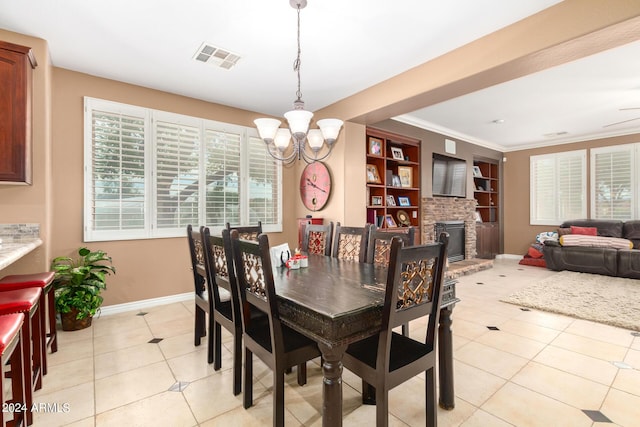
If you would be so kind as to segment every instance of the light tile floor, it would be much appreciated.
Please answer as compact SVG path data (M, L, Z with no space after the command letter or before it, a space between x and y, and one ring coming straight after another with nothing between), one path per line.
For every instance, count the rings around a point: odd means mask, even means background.
M453 311L456 407L453 411L438 410L440 426L640 426L640 338L625 330L538 311L522 311L519 307L499 302L500 298L554 273L538 267L519 266L515 260L496 260L494 268L458 278L457 292L461 301ZM206 362L205 339L200 347L193 347L193 306L186 302L145 309L146 315L134 312L96 318L91 328L81 331L60 333L59 352L49 356L49 372L34 399L41 405L34 418L36 426L229 426L270 426L272 418L271 372L255 361L254 407L243 410L241 396L232 396L230 335L225 335L222 370L216 372ZM307 386L297 387L294 374L288 376L285 394L287 426L321 426L321 371L317 362L309 364ZM390 426L424 426L424 377L417 377L391 391L390 399ZM360 405L360 380L346 370L344 376L344 426L374 425L375 407ZM424 333L424 324L411 323L411 333L419 336ZM148 343L154 338L163 338L159 343ZM486 326L495 326L500 330L489 330Z

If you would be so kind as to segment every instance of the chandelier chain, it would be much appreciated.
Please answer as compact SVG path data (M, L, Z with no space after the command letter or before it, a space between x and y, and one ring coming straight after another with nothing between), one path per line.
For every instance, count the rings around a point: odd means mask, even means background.
M301 89L301 73L300 75L301 61L300 26L300 4L298 4L297 9L297 56L295 60L293 65L293 69L297 72L297 92L296 90L297 101L301 101L302 96Z

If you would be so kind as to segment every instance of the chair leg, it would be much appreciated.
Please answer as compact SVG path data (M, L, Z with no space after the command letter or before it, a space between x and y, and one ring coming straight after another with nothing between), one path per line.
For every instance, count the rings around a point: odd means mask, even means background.
M375 388L364 380L362 380L362 401L363 405L376 405L376 392Z
M388 427L388 390L384 389L379 391L376 395L376 427Z
M208 322L208 326L207 349L207 360L209 364L213 364L216 359L214 355L214 347L216 339L218 339L214 332L213 324L214 320L213 316L209 314Z
M242 359L241 361L242 353L242 333L241 329L236 329L234 336L233 365L233 375L234 379L233 390L233 394L237 395L241 393Z
M274 427L284 427L284 372L277 370L273 370L273 423Z
M409 336L409 323L405 323L401 325L402 330L401 332L403 336Z
M252 364L252 353L249 349L245 348L245 352L244 373L244 382L243 405L245 409L246 409L252 406L253 383Z
M32 320L32 334L33 360L35 379L35 390L40 390L42 387L43 361L45 348L44 350L42 346L41 334L45 333L41 329L41 320L42 312L39 306L35 311Z
M48 345L50 345L51 353L55 353L58 349L57 336L57 322L55 306L55 300L53 288L52 284L51 290L46 294L48 317L49 328L48 339Z
M307 380L307 367L306 363L302 363L297 366L297 381L299 386L303 386L306 384Z
M213 324L214 330L213 334L214 338L214 349L215 353L214 360L214 370L216 371L220 370L221 366L221 342L222 338L221 325L220 323L214 321Z
M206 332L206 323L205 314L203 310L196 304L195 309L195 314L194 337L194 346L199 346L201 343L201 337L205 336Z
M435 378L435 371L433 367L425 372L425 388L426 406L425 404L426 411L426 425L430 427L437 427L437 398Z

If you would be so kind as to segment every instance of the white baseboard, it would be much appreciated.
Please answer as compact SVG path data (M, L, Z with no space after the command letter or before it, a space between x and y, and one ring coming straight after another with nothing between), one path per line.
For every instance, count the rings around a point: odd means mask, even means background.
M499 254L494 258L499 259L509 259L520 260L522 257L522 255L510 254Z
M128 303L119 304L101 307L100 315L108 316L109 315L117 314L129 311L139 310L155 306L169 304L191 300L193 300L194 296L193 292L186 292L188 293L179 294L163 297L141 300Z

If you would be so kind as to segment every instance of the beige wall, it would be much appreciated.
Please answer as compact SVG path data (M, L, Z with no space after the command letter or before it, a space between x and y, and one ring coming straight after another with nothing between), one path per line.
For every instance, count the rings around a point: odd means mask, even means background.
M72 254L83 242L83 97L87 96L246 126L253 126L252 121L258 114L246 111L92 76L59 68L53 68L53 180L54 184L53 215L54 230L51 235L51 250L56 255ZM108 290L104 293L105 305L115 304L188 292L193 289L186 239L177 238L125 241L95 242L88 243L87 247L104 249L112 258L118 273L108 280ZM283 192L283 233L271 233L270 237L273 244L288 242L292 245L297 239L294 216L295 197L290 187L286 186ZM293 168L284 168L283 177L285 183L291 182L295 177Z
M555 231L558 224L554 226L538 226L530 225L530 156L614 145L640 142L640 134L608 138L540 148L509 152L505 154L507 160L503 166L504 176L503 190L505 203L503 208L504 222L504 253L521 255L525 254L530 244L533 243L537 234L544 231ZM590 195L588 190L586 197L588 210L590 205ZM589 161L590 153L587 151L587 165L589 170ZM589 188L589 172L587 176L587 188ZM565 218L568 220L576 218Z

